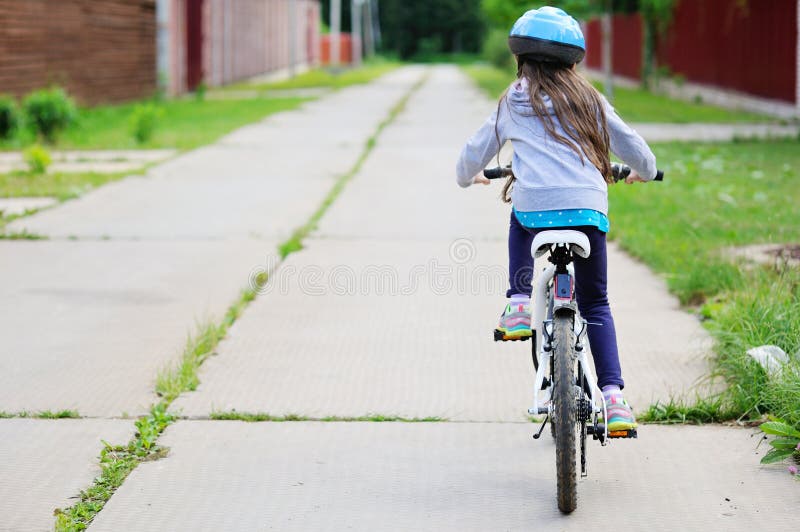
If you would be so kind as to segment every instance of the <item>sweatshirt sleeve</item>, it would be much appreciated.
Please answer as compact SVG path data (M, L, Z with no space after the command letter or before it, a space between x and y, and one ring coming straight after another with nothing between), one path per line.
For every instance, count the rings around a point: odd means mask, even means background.
M652 181L657 175L656 159L650 148L641 136L622 120L611 105L603 98L606 113L608 129L610 140L610 149L617 157L634 170L645 180Z
M465 189L472 184L474 176L485 168L493 156L497 154L500 146L495 133L495 126L497 119L497 112L495 111L469 140L462 151L456 167L457 184Z

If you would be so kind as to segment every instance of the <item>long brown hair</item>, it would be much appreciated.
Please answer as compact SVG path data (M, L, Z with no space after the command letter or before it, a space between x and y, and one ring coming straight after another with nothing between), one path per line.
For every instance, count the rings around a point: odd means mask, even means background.
M517 56L517 79L527 79L530 101L534 116L541 120L548 135L573 151L585 162L585 158L600 171L607 183L613 183L609 153L610 144L605 111L601 96L594 87L569 65L558 63L538 61L527 56ZM555 116L560 124L564 134L558 134L553 116L548 111L548 107L543 99L545 95L549 97ZM510 191L515 177L510 177L502 190L502 197L505 202L510 202ZM498 115L500 109L500 105L507 95L507 90L498 103ZM496 127L496 133L499 142L499 134Z

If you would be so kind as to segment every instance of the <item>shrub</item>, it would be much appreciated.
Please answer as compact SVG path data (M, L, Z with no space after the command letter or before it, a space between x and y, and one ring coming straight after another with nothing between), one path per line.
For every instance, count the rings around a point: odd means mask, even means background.
M4 96L0 96L0 139L8 139L13 135L19 124L19 112L16 102L13 97Z
M73 122L75 118L76 112L74 103L62 88L55 87L50 89L44 89L33 92L26 97L23 104L27 122L34 132L50 143L54 142L57 134Z
M44 148L41 145L35 144L24 151L24 158L29 167L30 172L34 174L44 174L52 161L49 152Z
M136 106L133 111L130 118L130 124L131 132L136 141L141 144L146 142L151 139L163 114L163 109L151 103Z
M207 86L205 82L201 81L197 86L194 91L194 96L196 101L200 101L200 102L204 101L206 96Z
M417 51L414 57L418 57L422 59L431 58L439 54L443 51L442 35L432 35L434 36L420 38L417 42Z
M503 70L514 70L514 65L513 55L508 47L508 37L507 32L500 30L493 30L488 33L483 46L483 56L489 63Z

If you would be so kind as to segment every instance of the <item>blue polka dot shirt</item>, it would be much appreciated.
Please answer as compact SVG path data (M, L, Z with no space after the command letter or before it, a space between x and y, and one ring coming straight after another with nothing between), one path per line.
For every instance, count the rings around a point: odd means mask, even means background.
M582 226L596 226L600 231L608 233L610 226L607 216L598 211L587 209L551 210L545 211L521 212L513 209L517 219L524 227L540 229L545 228Z

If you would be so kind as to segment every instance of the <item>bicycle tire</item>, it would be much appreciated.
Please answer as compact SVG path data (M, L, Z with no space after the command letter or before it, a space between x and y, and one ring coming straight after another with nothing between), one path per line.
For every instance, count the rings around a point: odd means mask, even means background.
M575 341L572 321L574 317L570 315L556 315L553 322L553 354L554 376L553 402L554 412L552 421L555 425L556 439L557 498L559 510L563 513L570 513L577 508L577 474L576 470L577 438L577 410L575 370L577 359L574 348Z

